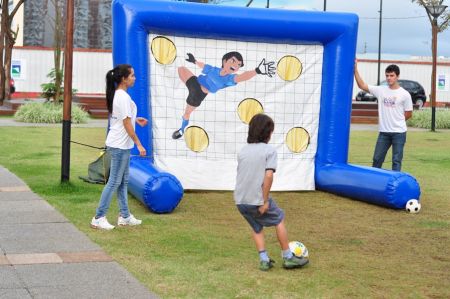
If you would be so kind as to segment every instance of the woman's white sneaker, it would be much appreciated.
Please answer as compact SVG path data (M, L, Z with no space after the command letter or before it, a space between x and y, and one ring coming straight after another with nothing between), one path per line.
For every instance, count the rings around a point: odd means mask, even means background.
M92 228L97 229L111 230L115 228L116 227L110 224L105 216L104 216L97 219L94 216L92 219L90 224Z
M142 222L142 220L137 219L131 214L128 216L130 217L124 218L121 216L118 217L118 225L121 226L128 226L126 225L133 226L140 225Z

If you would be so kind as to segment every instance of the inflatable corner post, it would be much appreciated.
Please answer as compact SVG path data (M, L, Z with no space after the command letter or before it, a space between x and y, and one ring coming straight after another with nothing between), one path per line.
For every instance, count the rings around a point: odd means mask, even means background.
M277 174L272 190L320 190L391 208L403 208L409 199L419 199L420 189L416 180L409 174L347 164L349 142L354 60L355 60L358 18L355 14L220 6L196 3L155 0L113 0L113 64L129 63L134 67L137 79L134 87L128 90L138 108L138 115L149 119L149 125L143 128L137 126L135 130L150 156L145 158L133 156L130 165L129 190L151 210L158 213L167 213L176 208L183 195L183 189L233 190L235 182L237 153L246 143L249 119L257 113L266 113L274 119L275 129L270 142L277 150L278 160ZM183 126L182 136L175 136L186 114L189 122ZM135 147L131 153L135 156L138 152ZM194 90L192 80L198 83Z

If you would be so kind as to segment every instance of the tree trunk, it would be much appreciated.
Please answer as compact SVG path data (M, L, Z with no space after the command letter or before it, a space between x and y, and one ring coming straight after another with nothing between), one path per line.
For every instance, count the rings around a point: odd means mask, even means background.
M5 74L5 69L4 65L5 63L4 58L5 40L5 36L8 29L8 1L4 0L5 1L1 1L2 6L1 7L1 11L0 34L0 56L1 60L0 67L0 105L4 105L3 104L5 97L5 85L6 81Z
M59 0L54 0L55 12L55 20L54 43L54 60L55 82L55 89L54 104L58 103L60 98L62 94L62 82L63 78L62 55L62 47L64 35L64 28L62 18L62 6Z
M4 64L5 84L4 99L10 99L10 84L9 84L11 77L11 63L13 47L15 43L17 32L13 32L12 30L8 30L8 31L5 37L4 60Z
M0 69L0 105L3 105L5 97L9 98L10 92L10 75L11 67L12 49L15 43L15 40L17 36L17 32L12 31L11 28L12 21L19 8L26 0L19 0L16 5L10 13L9 8L9 1L5 0L0 1L1 6L0 47L0 56L1 60Z

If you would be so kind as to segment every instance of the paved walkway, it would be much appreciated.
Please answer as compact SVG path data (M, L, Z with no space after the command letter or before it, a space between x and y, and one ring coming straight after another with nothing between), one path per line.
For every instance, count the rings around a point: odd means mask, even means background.
M0 298L136 298L158 298L153 294L103 251L99 246L94 243L44 200L30 190L24 182L5 168L0 165Z

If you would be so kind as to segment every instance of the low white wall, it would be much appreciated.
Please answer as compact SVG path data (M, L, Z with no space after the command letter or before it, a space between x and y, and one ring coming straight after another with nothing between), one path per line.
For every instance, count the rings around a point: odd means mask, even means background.
M47 75L54 66L53 49L43 48L19 47L13 49L12 66L16 66L20 73L13 74L17 92L41 92L41 84L49 82ZM78 93L101 94L105 93L105 78L106 72L112 68L112 56L111 52L103 51L75 50L73 54L73 88L77 89Z
M105 89L105 75L108 70L112 68L112 55L110 51L79 50L75 50L73 56L73 88L77 89L78 93L97 94L103 94ZM23 47L18 47L13 49L13 63L20 64L20 74L15 76L16 90L20 92L41 92L40 84L50 81L46 76L53 67L53 53L52 49L45 48ZM381 77L380 81L384 80L384 69L390 64L395 64L399 65L401 71L400 78L412 80L419 82L425 89L427 100L431 90L431 62L415 61L394 61L382 60L380 64ZM358 63L359 72L364 80L369 84L376 85L378 64L377 60L362 59ZM437 68L437 75L446 75L445 90L441 90L437 87L437 95L436 97L438 102L450 102L450 62L439 62ZM354 81L353 90L353 98L359 90Z
M431 92L431 77L432 65L430 61L387 61L382 60L380 64L380 82L385 79L385 75L384 71L387 66L391 64L395 64L399 66L400 70L400 78L419 82L424 87L427 98L427 102L429 102L429 96ZM366 59L358 61L358 69L361 76L366 83L372 85L376 85L377 81L378 64L378 60L371 60ZM439 102L450 102L450 62L438 62L436 75L438 80L438 75L446 75L446 90L440 90L437 86L436 91L436 100ZM355 97L359 90L359 89L355 81L353 87L353 97Z

